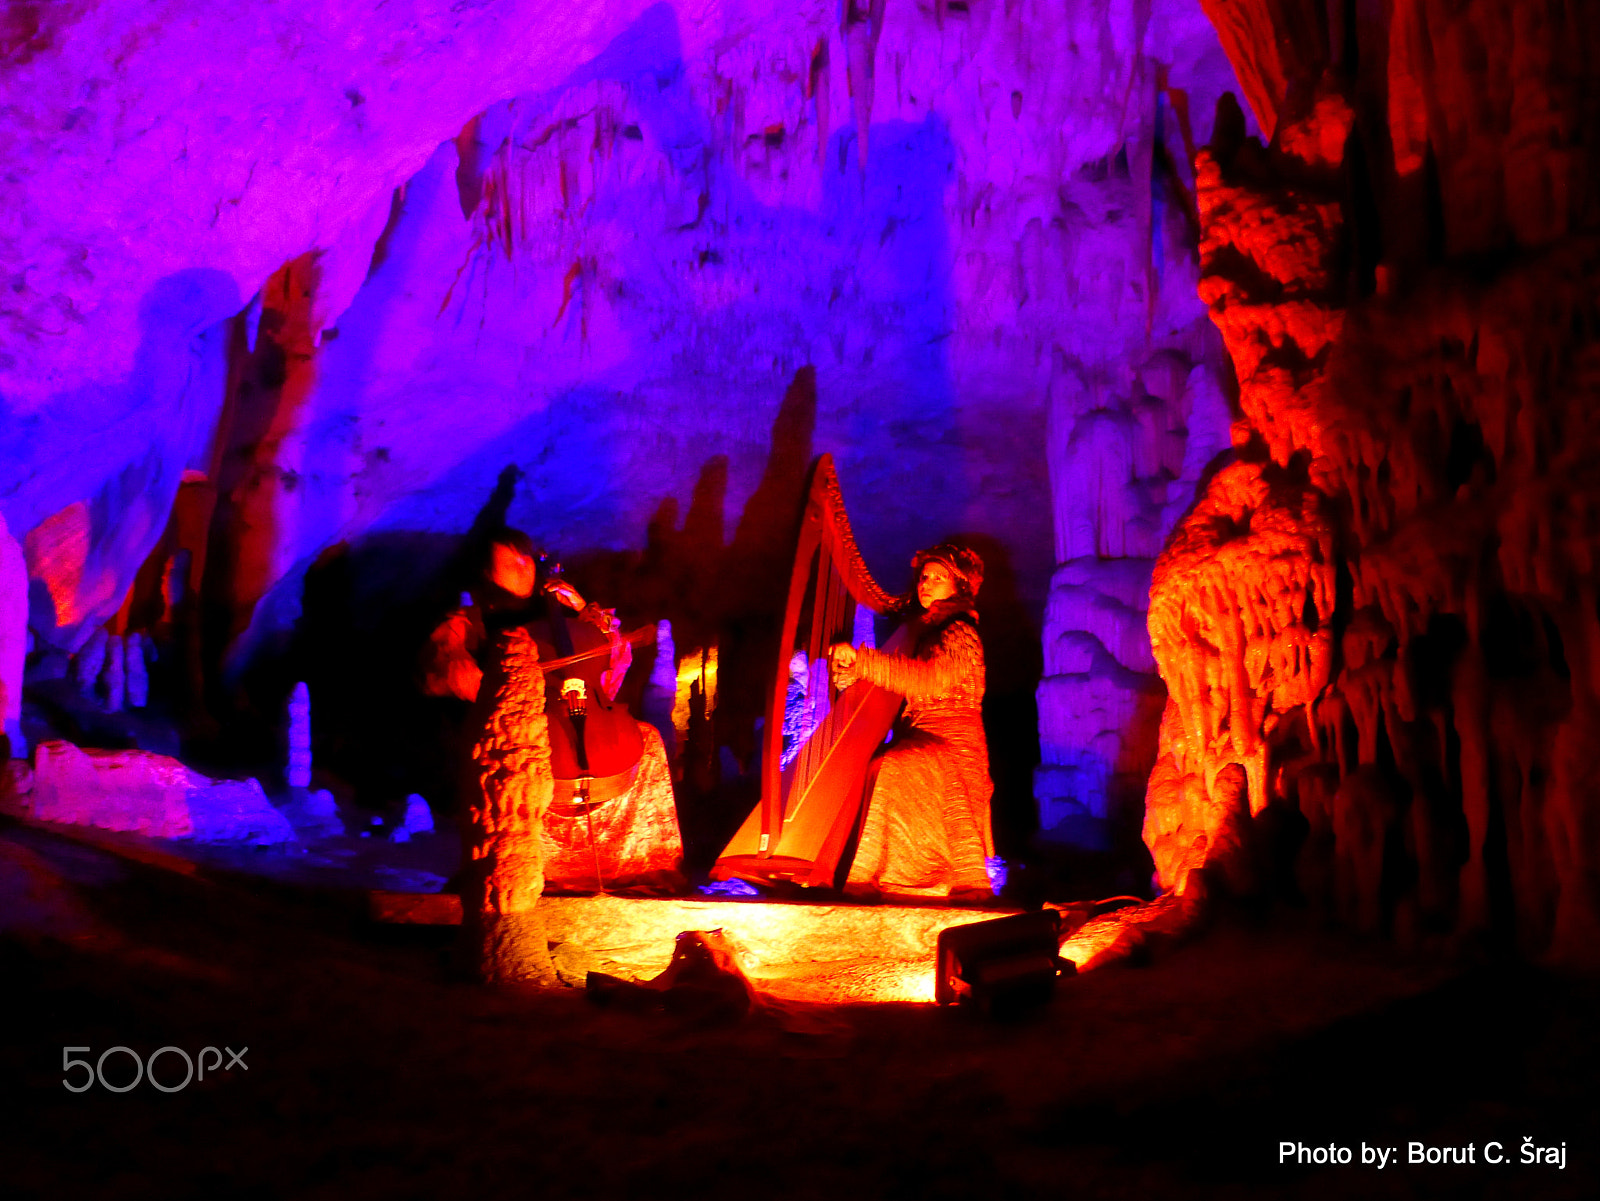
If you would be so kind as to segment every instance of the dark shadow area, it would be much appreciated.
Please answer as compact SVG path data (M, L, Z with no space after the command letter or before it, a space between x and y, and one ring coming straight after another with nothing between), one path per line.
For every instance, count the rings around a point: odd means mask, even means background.
M466 703L424 696L418 686L419 655L432 629L454 603L451 577L471 579L461 568L461 540L437 534L393 533L330 548L307 573L302 614L286 664L288 683L304 679L312 697L313 755L317 768L347 785L364 808L381 810L399 807L409 793L417 792L444 809L452 806L460 752L458 728Z
M976 551L984 562L984 580L977 599L986 673L983 715L990 771L995 787L990 811L997 854L1009 859L1024 855L1037 828L1038 816L1033 794L1033 775L1040 761L1037 700L1036 695L1043 669L1042 643L1036 619L1020 598L1009 549L996 538L967 533L951 539Z
M453 812L473 731L465 728L467 701L425 695L420 688L420 658L432 632L479 581L493 536L502 529L523 473L508 465L465 535L457 536L413 531L382 534L329 548L307 572L300 620L280 674L263 692L280 704L294 682L305 680L312 696L313 759L325 783L349 792L366 810L393 811L413 792L424 796L438 812Z
M637 573L635 598L640 614L671 621L679 655L716 641L721 608L716 583L724 550L726 497L728 484L728 457L717 454L704 463L694 485L681 528L677 524L677 501L670 497L663 500L648 528L646 545Z
M799 369L786 391L773 423L771 448L760 483L748 499L720 565L716 580L722 641L718 735L741 762L748 762L756 751L755 721L764 712L776 662L778 626L793 564L794 547L814 457L813 442L817 410L816 372L810 366Z
M665 569L679 586L673 597L683 618L673 623L679 656L699 646L717 646L718 677L715 714L708 721L703 698L691 698L689 728L679 761L679 816L690 870L706 869L759 797L759 736L774 678L779 624L812 462L817 399L815 370L805 366L794 375L773 420L771 449L760 481L745 505L730 541L722 546L727 460L713 459L703 471L681 531L660 530L677 547L677 565ZM660 554L656 545L646 555Z
M1595 1184L1595 1164L1586 1152L1600 1124L1589 1076L1600 1064L1597 1027L1582 1010L1595 987L1519 968L1477 970L1434 989L1222 1066L1196 1092L1195 1081L1162 1083L1132 1106L1074 1106L1057 1111L1033 1135L1041 1147L1085 1147L1111 1142L1123 1144L1114 1162L1129 1173L1176 1161L1189 1165L1196 1195L1348 1196L1375 1189L1378 1196L1580 1197ZM1280 1141L1351 1148L1353 1163L1345 1168L1279 1162ZM1414 1140L1424 1147L1473 1147L1472 1164L1408 1164ZM1525 1136L1539 1148L1566 1144L1568 1169L1523 1163L1519 1152ZM1384 1173L1359 1159L1363 1145L1395 1150ZM1126 1130L1162 1130L1160 1139L1126 1139ZM1500 1164L1485 1163L1485 1154L1504 1156Z
M466 987L453 979L441 940L374 931L345 897L212 871L188 875L0 823L0 883L31 885L0 941L0 968L14 985L0 1062L22 1103L0 1137L13 1194L124 1199L154 1195L368 1196L474 1194L606 1198L715 1192L720 1181L763 1178L769 1197L1048 1197L1323 1198L1591 1198L1597 1186L1600 1045L1595 984L1501 963L1466 970L1397 960L1391 950L1318 936L1280 919L1222 921L1192 943L1131 966L1062 980L1051 1003L1025 1020L990 1024L965 1013L897 1003L763 1012L737 1024L600 1010L575 990L521 992ZM247 1070L217 1071L172 1092L63 1089L63 1046L133 1051L248 1047ZM1279 1161L1281 1142L1352 1148L1351 1165L1315 1167ZM1405 1164L1410 1142L1475 1149L1472 1165ZM1565 1168L1520 1162L1522 1141L1566 1149ZM1381 1171L1359 1161L1361 1145L1398 1149L1402 1161ZM105 1077L120 1087L132 1074L128 1053L105 1060ZM170 1052L157 1064L165 1085L182 1080L182 1061ZM1510 1152L1507 1166L1481 1162L1490 1141ZM43 934L40 922L77 923Z

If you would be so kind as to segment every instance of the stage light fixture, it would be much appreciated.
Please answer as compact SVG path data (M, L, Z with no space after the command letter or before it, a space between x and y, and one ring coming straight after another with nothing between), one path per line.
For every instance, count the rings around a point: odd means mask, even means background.
M945 929L937 941L935 998L941 1005L960 1004L974 1005L985 1012L1011 1011L1045 1003L1053 996L1055 982L1065 966L1058 955L1060 920L1056 911L1048 909Z

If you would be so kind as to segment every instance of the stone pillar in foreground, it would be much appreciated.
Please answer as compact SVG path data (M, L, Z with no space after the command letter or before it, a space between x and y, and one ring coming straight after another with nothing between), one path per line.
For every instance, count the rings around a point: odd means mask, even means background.
M468 793L465 823L467 862L463 883L464 937L478 973L485 982L555 984L556 978L537 904L545 884L540 839L544 818L554 796L543 681L536 645L526 631L512 630L500 663L485 676L479 704L489 713L473 748L477 788Z

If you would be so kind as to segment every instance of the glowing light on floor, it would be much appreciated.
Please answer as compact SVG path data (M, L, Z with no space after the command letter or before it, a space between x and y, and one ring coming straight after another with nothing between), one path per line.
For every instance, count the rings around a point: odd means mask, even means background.
M881 1002L896 1001L932 1004L935 1000L935 975L932 963L902 968L892 984L887 984L873 999Z
M679 932L720 930L736 945L738 962L758 989L781 999L835 1003L887 1002L933 1003L935 951L939 934L949 927L994 918L995 911L933 907L810 904L725 900L547 896L541 901L558 965L573 973L589 970L648 980L667 968Z

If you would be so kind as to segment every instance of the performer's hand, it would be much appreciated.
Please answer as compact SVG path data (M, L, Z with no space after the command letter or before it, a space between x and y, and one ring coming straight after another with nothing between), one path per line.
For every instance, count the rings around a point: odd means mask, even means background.
M839 643L832 646L830 656L835 669L841 671L848 671L854 667L856 659L856 652L854 647L847 643Z
M546 592L560 600L562 604L576 612L580 612L585 609L587 603L572 585L560 579L549 582L546 587Z

